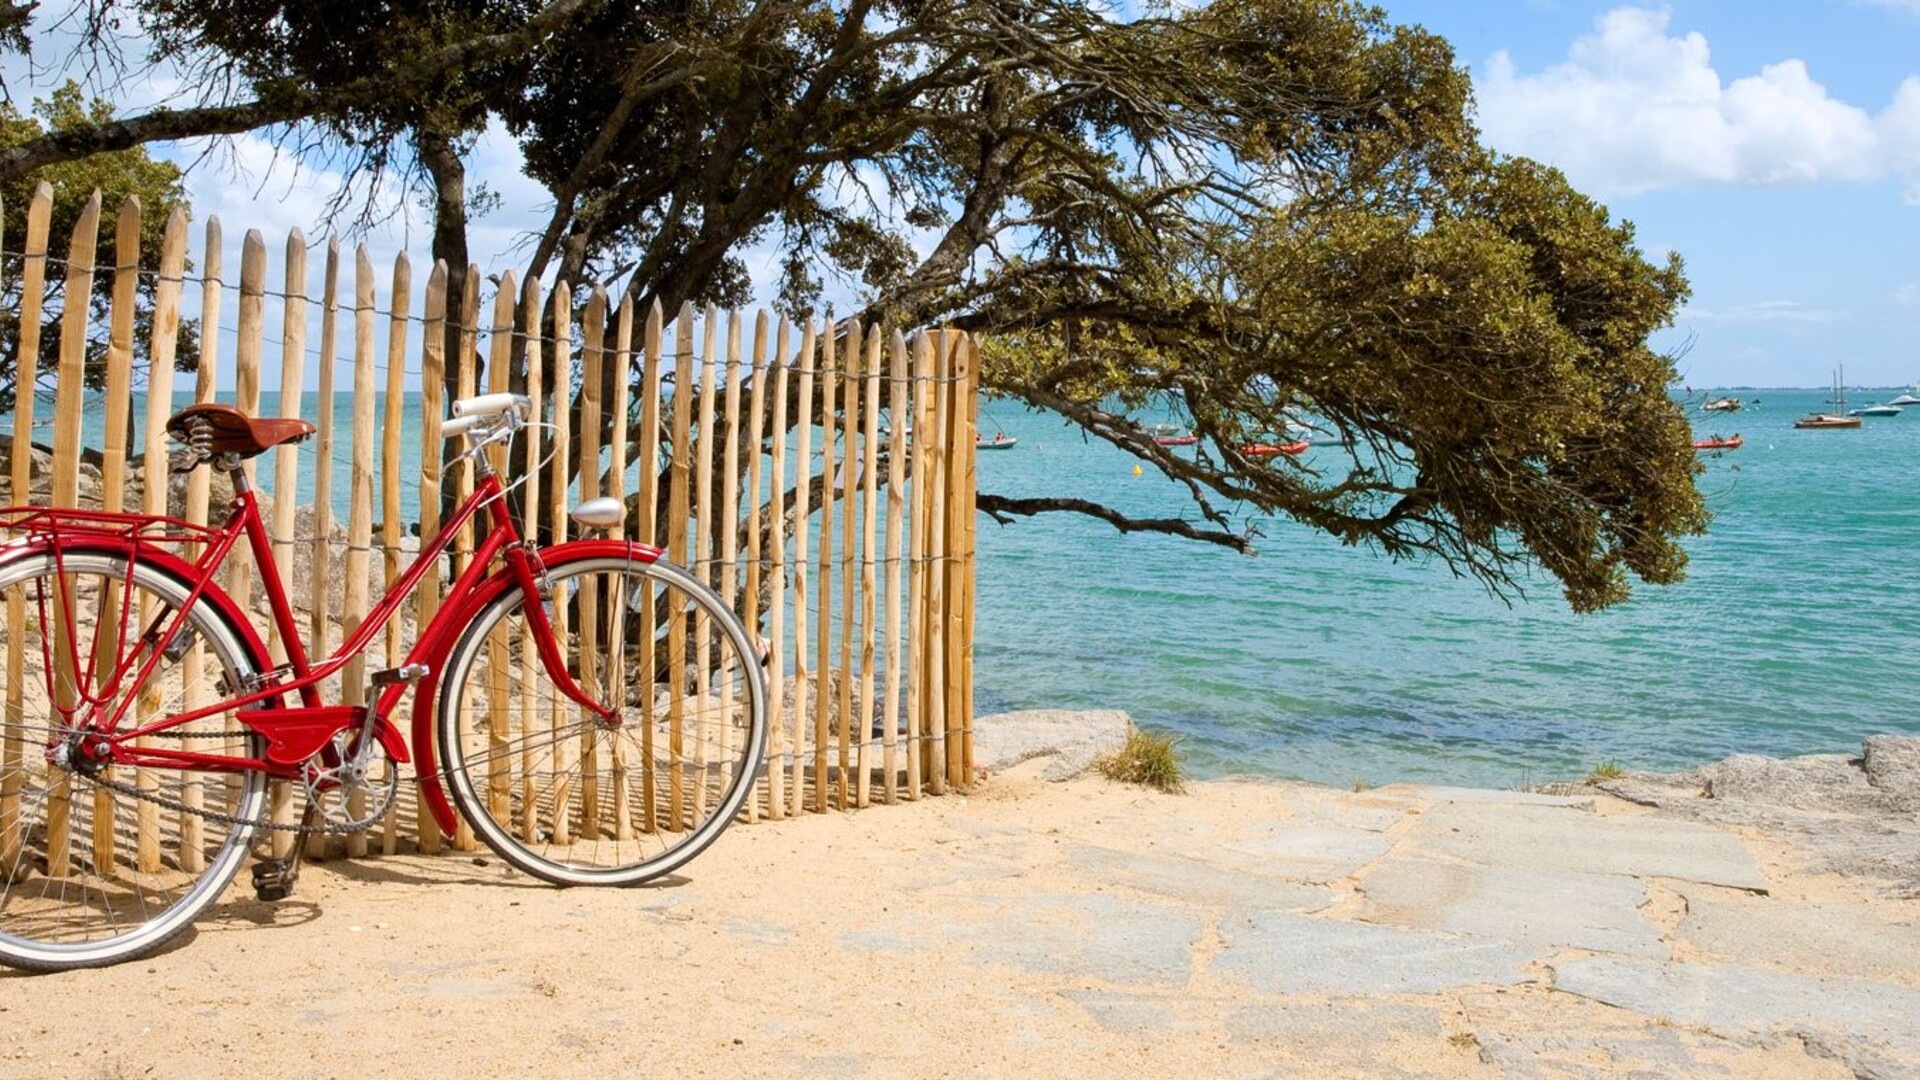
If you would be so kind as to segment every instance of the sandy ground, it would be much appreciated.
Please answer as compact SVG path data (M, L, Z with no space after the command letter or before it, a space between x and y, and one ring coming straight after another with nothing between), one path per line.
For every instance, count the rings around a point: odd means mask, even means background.
M292 900L256 903L243 883L164 954L113 969L46 976L0 974L0 1075L337 1077L380 1075L960 1076L1651 1076L1824 1077L1920 1075L1920 900L1889 898L1871 882L1808 872L1795 850L1758 835L1676 820L1607 796L1570 800L1406 787L1361 792L1219 780L1170 797L1091 778L1045 783L1037 761L994 776L972 795L734 828L677 878L631 890L558 890L509 871L491 853L310 863Z

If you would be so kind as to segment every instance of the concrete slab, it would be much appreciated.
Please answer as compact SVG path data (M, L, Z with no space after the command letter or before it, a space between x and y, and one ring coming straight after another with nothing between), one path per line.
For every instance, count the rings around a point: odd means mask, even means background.
M1911 1063L1920 1062L1920 991L1855 978L1815 978L1741 966L1659 962L1623 957L1591 957L1554 964L1556 988L1673 1023L1705 1027L1718 1032L1819 1033L1836 1052Z
M1440 785L1399 784L1379 788L1382 793L1408 794L1427 802L1434 803L1510 806L1540 806L1591 809L1594 804L1594 796L1561 796L1522 791L1465 788Z
M1198 1032L1210 1026L1208 1022L1187 1016L1184 997L1175 995L1146 995L1094 989L1068 989L1062 995L1083 1009L1101 1026L1113 1032L1131 1034L1143 1032L1173 1034Z
M1706 825L1660 817L1609 818L1562 807L1502 804L1436 803L1404 836L1426 850L1484 865L1668 878L1763 891L1768 883L1748 849L1736 836Z
M1224 1017L1229 1032L1238 1038L1269 1040L1306 1040L1317 1042L1375 1038L1387 1029L1424 1036L1437 1036L1443 1033L1441 1015L1437 1008L1399 1002L1343 998L1335 1000L1292 1000L1233 1007Z
M1278 1075L1305 1076L1360 1076L1396 1080L1421 1077L1452 1077L1460 1075L1455 1063L1423 1061L1405 1051L1405 1043L1440 1039L1444 1033L1440 1012L1434 1008L1398 1002L1344 998L1330 1001L1281 1001L1232 1007L1222 1018L1231 1040L1289 1052L1312 1065L1308 1068Z
M1357 793L1302 786L1286 789L1285 805L1297 822L1334 825L1382 833L1399 824L1422 807L1422 801L1404 794L1392 796L1384 791Z
M1421 930L1343 922L1279 912L1235 910L1222 919L1220 932L1226 947L1209 962L1210 975L1268 992L1359 996L1400 993L1433 993L1471 985L1514 985L1531 980L1524 967L1540 957L1539 951L1500 941Z
M1310 882L1338 881L1347 877L1386 854L1396 844L1394 839L1377 831L1333 825L1277 822L1264 831L1225 845L1229 850L1259 857L1267 873L1280 878Z
M1676 882L1675 888L1686 900L1687 910L1674 936L1700 954L1718 960L1777 966L1807 975L1848 975L1920 987L1920 926L1890 922L1884 909L1847 903L1792 904L1775 898Z
M1340 897L1328 889L1278 879L1262 870L1222 865L1217 861L1137 852L1124 852L1089 844L1074 844L1066 854L1069 864L1093 881L1124 886L1170 898L1218 906L1241 906L1308 913L1331 907Z
M1358 917L1371 922L1504 939L1542 947L1565 947L1665 959L1670 955L1657 926L1639 911L1647 896L1645 887L1634 878L1559 870L1480 866L1412 859L1393 859L1368 872L1359 883L1367 900Z
M950 944L965 950L973 962L1009 966L1033 972L1120 984L1184 987L1190 979L1192 946L1203 934L1203 920L1196 908L1138 901L1101 894L1054 894L1050 895L955 898L938 925L901 918L884 919L864 929L841 933L840 940L848 945L884 951L908 951L938 944Z
M1476 1031L1481 1059L1497 1067L1504 1080L1612 1080L1616 1078L1723 1078L1743 1080L1754 1075L1743 1046L1714 1035L1678 1028L1651 1025L1633 1030L1516 1033ZM1821 1076L1820 1062L1806 1058L1796 1076Z

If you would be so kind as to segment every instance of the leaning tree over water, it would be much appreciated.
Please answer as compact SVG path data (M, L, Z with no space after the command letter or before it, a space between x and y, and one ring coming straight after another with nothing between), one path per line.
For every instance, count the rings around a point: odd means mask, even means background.
M367 174L400 169L434 204L434 254L465 267L470 142L489 122L505 123L554 205L531 250L529 272L622 279L636 300L740 300L748 294L747 251L782 251L782 302L806 308L829 286L856 290L866 315L904 325L937 321L992 332L984 380L1150 462L1186 487L1191 513L1141 521L1073 493L1020 500L982 492L981 510L1003 518L1064 511L1251 550L1246 514L1284 515L1395 556L1427 553L1505 590L1534 562L1556 575L1576 609L1623 599L1631 579L1672 583L1686 564L1679 540L1705 526L1685 421L1666 395L1673 365L1647 344L1687 294L1678 257L1649 261L1624 225L1549 168L1484 149L1471 122L1471 85L1443 40L1363 5L1321 0L1228 0L1156 7L1135 18L1088 0L726 0L701 6L637 0L83 0L83 32L137 18L152 55L191 73L201 99L0 150L0 180L55 161L151 141L265 129L305 152L336 152ZM1351 440L1340 468L1245 456L1238 448L1306 411ZM1204 440L1197 455L1158 446L1126 413L1148 401L1177 402ZM117 38L92 33L104 56Z

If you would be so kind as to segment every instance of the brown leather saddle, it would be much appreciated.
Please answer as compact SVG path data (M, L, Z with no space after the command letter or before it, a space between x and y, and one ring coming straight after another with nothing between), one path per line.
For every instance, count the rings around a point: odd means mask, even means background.
M274 446L304 440L316 430L314 425L304 420L279 418L261 419L251 418L233 406L214 403L202 403L190 406L173 415L166 423L167 432L183 443L203 445L208 452L215 454L235 454L241 457L255 456Z

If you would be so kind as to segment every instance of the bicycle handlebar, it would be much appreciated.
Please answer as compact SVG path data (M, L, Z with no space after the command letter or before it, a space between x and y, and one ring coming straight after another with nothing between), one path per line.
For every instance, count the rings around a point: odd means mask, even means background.
M503 392L455 400L450 407L451 416L457 418L494 416L516 407L523 411L530 407L530 399L526 396Z
M450 439L465 435L476 427L493 418L489 416L473 415L466 415L443 421L441 431L443 438Z
M530 399L525 396L502 392L455 400L450 407L452 417L441 424L442 438L451 439L468 435L478 428L483 429L490 435L504 424L510 431L530 407Z

